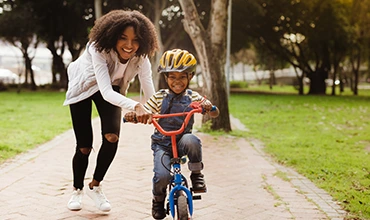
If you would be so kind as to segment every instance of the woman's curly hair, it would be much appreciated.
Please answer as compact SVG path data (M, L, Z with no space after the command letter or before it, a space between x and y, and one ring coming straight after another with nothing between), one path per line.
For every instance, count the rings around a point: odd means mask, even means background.
M94 25L89 35L89 41L95 43L95 46L98 52L104 51L108 53L113 49L114 51L118 40L121 36L123 31L129 26L133 27L138 38L139 46L135 56L153 56L155 52L159 48L158 43L157 34L154 26L150 19L138 11L134 10L113 10L96 20Z

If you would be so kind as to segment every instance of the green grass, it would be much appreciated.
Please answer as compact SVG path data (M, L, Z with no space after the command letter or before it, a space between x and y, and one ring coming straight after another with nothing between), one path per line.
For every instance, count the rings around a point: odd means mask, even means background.
M72 124L68 106L62 106L65 98L65 92L49 91L42 90L35 92L23 90L20 94L13 91L0 92L0 163L21 153L36 147L50 140L56 136L72 128ZM97 117L97 112L95 106L93 105L92 117ZM138 93L132 92L129 96L138 96Z
M245 137L259 138L266 146L265 151L280 163L294 168L299 172L307 177L317 185L327 191L349 211L353 214L352 218L365 219L370 219L370 127L370 96L364 96L315 96L245 94L241 95L231 95L229 103L231 114L242 122L251 131L243 133Z
M47 91L49 92L22 92L18 94L15 92L0 92L0 137L0 162L1 162L20 153L33 148L51 139L57 135L71 128L71 122L69 114L69 108L62 106L65 97L65 93Z
M241 88L248 92L260 92L269 93L290 94L298 94L298 90L294 87L290 85L274 85L271 90L269 87L270 86L265 84L261 85L250 84L246 87ZM353 95L353 93L350 89L346 87L343 92L340 92L338 85L336 88L336 96L344 96ZM370 90L359 90L358 92L360 96L370 96ZM332 89L331 87L327 87L326 92L327 95L331 95ZM310 91L308 86L304 86L304 94L306 94ZM233 82L236 83L242 83L240 82Z

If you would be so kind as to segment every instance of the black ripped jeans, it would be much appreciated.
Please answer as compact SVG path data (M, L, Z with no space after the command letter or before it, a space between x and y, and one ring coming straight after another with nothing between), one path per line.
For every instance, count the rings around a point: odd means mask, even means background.
M93 145L93 131L91 119L92 111L92 101L94 102L100 117L101 125L102 144L98 153L96 166L93 177L96 181L102 181L109 167L112 162L117 151L118 141L114 143L109 142L104 136L106 134L115 134L119 138L121 121L121 108L114 105L104 100L100 92L98 91L90 97L77 103L70 105L70 112L71 114L73 127L76 139L76 150L72 161L73 173L73 186L77 189L82 189L84 185L84 180L88 164L88 158L90 153L86 155L81 152L79 148L85 148L92 149ZM119 92L119 86L113 86L114 91Z

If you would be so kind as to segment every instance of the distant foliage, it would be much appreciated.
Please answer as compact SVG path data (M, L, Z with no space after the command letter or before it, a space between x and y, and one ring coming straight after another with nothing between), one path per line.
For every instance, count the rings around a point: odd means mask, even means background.
M230 88L248 88L248 83L244 81L230 81Z

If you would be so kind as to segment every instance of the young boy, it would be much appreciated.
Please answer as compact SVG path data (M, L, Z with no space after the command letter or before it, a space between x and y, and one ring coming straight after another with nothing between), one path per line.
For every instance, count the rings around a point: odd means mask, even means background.
M211 111L213 104L196 92L188 89L189 84L195 72L197 62L194 56L186 50L175 49L166 52L162 55L158 69L159 74L163 74L169 89L162 89L157 92L145 103L144 107L152 113L166 114L190 111L189 104L195 101L201 102L201 105L211 117L217 117L219 114L219 110ZM166 213L164 207L167 187L171 179L170 171L170 162L172 155L171 142L171 138L160 133L156 129L151 137L154 160L154 167L153 186L152 191L153 195L152 206L152 215L154 219L162 219L166 217ZM192 117L184 132L176 137L179 157L186 155L189 158L188 167L191 172L190 179L191 179L193 191L198 192L206 192L206 185L204 179L204 175L200 172L203 168L202 157L202 147L200 139L191 133L194 120ZM165 131L178 130L182 125L184 117L171 117L169 118L161 118L158 122ZM131 122L135 120L135 112L130 112L125 114L125 119ZM148 122L151 123L151 118Z

